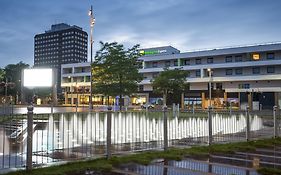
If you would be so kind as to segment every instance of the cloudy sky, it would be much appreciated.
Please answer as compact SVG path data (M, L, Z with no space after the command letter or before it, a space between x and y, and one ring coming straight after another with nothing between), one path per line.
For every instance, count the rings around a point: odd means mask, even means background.
M138 43L144 48L158 46L171 45L177 48L183 52L191 50L258 43L281 41L281 1L279 0L168 0L0 0L0 67L21 61L33 65L34 35L49 29L52 24L64 22L73 25L81 26L84 30L89 31L89 18L87 14L90 5L93 5L96 21L94 32L94 36L95 42L94 47L96 51L99 47L98 41L110 42L115 41L122 43L128 47Z

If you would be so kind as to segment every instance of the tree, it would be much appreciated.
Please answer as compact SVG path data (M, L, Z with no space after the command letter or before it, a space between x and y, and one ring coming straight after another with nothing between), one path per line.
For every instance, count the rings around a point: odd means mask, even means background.
M14 96L15 101L17 102L18 100L18 95L20 95L21 89L21 76L22 70L29 67L29 65L22 62L20 62L16 64L10 64L8 65L4 68L5 72L5 79L7 79L7 82L14 83L14 87L12 88L8 88L8 94Z
M187 89L188 88L188 84L186 82L186 77L187 77L189 73L186 71L178 69L170 70L166 68L165 68L163 72L159 72L161 73L153 80L152 81L153 90L154 92L163 94L163 105L166 106L167 102L167 97L168 93L174 93L179 91L183 91Z
M5 70L1 68L0 69L0 81L4 81L5 77Z
M134 92L136 92L138 87L137 83L143 79L141 75L137 70L141 67L141 63L137 60L139 56L138 49L140 45L136 45L126 50L123 45L116 42L111 43L107 43L100 42L101 48L96 54L94 63L92 65L93 76L92 78L93 84L94 82L93 92L103 94L108 97L111 96L115 97L119 95L119 105L122 110L122 98L126 95L130 95Z

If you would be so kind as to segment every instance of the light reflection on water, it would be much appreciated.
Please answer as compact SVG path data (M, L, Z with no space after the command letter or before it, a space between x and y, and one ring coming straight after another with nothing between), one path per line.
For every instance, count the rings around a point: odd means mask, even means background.
M62 114L56 119L51 115L48 120L46 120L40 123L43 127L35 129L33 137L33 151L45 151L53 149L69 148L85 144L95 143L104 144L106 140L106 135L107 125L106 127L107 116L99 113L81 115L77 116L75 112L72 116ZM137 115L134 113L127 113L126 116L120 113L112 117L112 125L111 134L112 144L116 144L138 142L146 142L163 140L163 122L162 118L149 118L144 115L146 114ZM208 136L208 120L204 118L188 118L184 119L176 117L168 120L168 136L169 140L177 139L181 139L193 137L201 137ZM222 133L227 134L241 132L245 131L246 121L245 116L234 117L224 117L218 114L213 117L213 133L214 135ZM262 119L255 115L251 120L251 130L254 131L263 128ZM9 147L8 145L9 141L7 135L4 136L5 142L5 153L9 152ZM3 141L3 128L0 128L0 137L2 143ZM3 149L3 144L0 144L0 153Z
M71 113L66 114L59 114L54 116L50 115L48 119L44 118L34 119L35 129L33 137L33 151L38 153L36 155L45 154L60 149L71 149L88 145L92 145L94 146L106 144L107 116L103 113L85 113L81 114ZM151 142L155 142L157 143L163 141L163 121L162 117L148 118L145 113L129 113L114 113L112 116L111 140L112 144L140 143ZM193 118L195 117L183 118L174 117L168 119L168 140L175 140L208 136L208 120L205 118ZM213 116L213 135L245 132L246 120L244 115L227 117L217 114ZM5 134L3 126L0 126L0 155L18 154L23 152L23 156L26 151L26 133L22 140L11 141L7 133ZM251 130L253 131L258 130L263 128L262 119L256 115L251 118Z

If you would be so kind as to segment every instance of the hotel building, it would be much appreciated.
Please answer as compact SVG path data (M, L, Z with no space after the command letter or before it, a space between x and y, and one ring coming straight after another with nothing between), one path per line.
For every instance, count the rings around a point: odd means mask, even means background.
M61 64L84 62L88 61L87 60L87 48L88 36L86 32L79 27L74 25L73 26L63 23L59 23L61 24L56 24L52 25L50 30L45 31L44 33L36 34L34 38L34 67L53 68L58 70L57 84L60 85L61 75Z
M216 108L224 108L230 106L243 109L248 105L252 110L265 109L271 109L275 104L281 109L281 98L280 94L281 90L281 43L266 44L226 48L188 52L182 53L178 50L170 46L145 49L139 51L143 55L138 59L143 62L143 67L138 71L144 76L144 80L139 83L139 91L132 96L131 100L131 104L140 104L148 102L153 103L161 103L161 95L153 93L153 88L150 82L165 68L187 70L189 74L186 80L190 85L190 89L181 96L181 105L187 107L195 105L198 108L206 108L210 102ZM75 64L62 65L62 87L65 87L66 101L69 105L70 93L75 97L74 91L71 87L80 87L79 82L84 89L90 86L89 78L90 72L86 73L89 68L90 63ZM89 99L88 89L80 99L78 94L78 101L82 102L81 99ZM211 83L211 99L209 99L209 83ZM101 96L95 101L103 100ZM84 67L87 64L88 68ZM81 72L83 70L86 72ZM79 94L79 89L77 91Z

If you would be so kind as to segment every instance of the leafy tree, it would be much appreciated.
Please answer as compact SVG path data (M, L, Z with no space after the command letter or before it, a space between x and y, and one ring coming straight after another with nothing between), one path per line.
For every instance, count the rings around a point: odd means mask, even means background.
M122 98L126 95L131 95L132 93L137 91L137 83L141 81L142 77L137 70L141 67L141 63L137 59L139 55L138 51L139 45L136 45L126 50L123 45L116 42L111 43L107 43L100 42L102 48L96 53L95 60L92 66L93 76L93 84L94 82L93 92L103 94L108 97L111 96L116 97L114 96L119 96L119 100L120 110L122 107Z
M1 68L0 69L0 81L4 81L5 77L5 70Z
M152 81L153 90L154 92L163 94L163 105L166 106L167 102L167 95L170 93L174 94L173 93L181 91L182 92L188 88L188 84L186 82L186 78L188 74L188 72L183 70L178 69L170 70L166 68L165 68L163 72L159 72L161 73L153 80Z
M4 70L5 70L5 80L6 78L8 83L9 82L14 83L14 87L9 87L8 90L8 95L10 95L14 96L15 101L18 101L18 99L17 99L21 92L21 76L22 70L29 67L29 65L22 62L20 62L16 64L10 64L6 66Z

